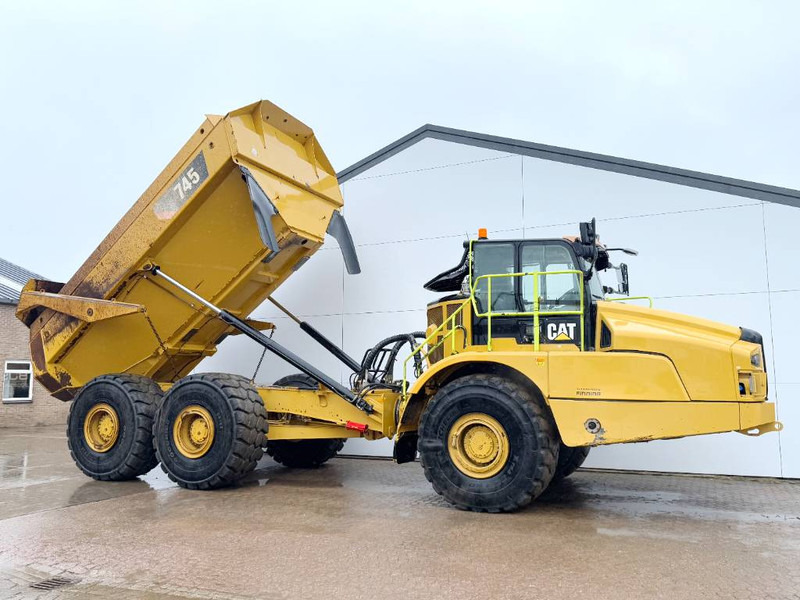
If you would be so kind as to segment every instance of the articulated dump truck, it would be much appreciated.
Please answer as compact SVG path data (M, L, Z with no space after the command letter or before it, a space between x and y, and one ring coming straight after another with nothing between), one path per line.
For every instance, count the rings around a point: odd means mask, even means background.
M348 438L393 439L396 463L419 460L435 491L459 508L495 512L519 509L580 466L593 446L734 431L754 436L781 429L768 400L762 337L754 331L628 303L627 267L609 262L614 249L600 245L593 222L581 223L579 236L557 239L488 240L484 231L465 245L460 264L430 280L425 287L444 296L428 305L428 330L388 336L356 360L272 299L273 292L320 248L327 234L337 239L348 273L360 272L353 242L342 213L343 201L335 173L311 129L269 102L262 101L221 116L209 116L68 283L30 280L21 296L17 315L30 329L30 348L36 378L54 397L71 403L67 434L72 457L84 474L99 480L125 480L144 474L159 464L182 487L206 490L232 485L251 472L265 451L287 468L317 467L335 455ZM244 335L293 366L299 373L263 387L237 374L192 372L228 335ZM248 318L267 299L272 301L353 372L346 386L271 339L273 324ZM617 288L602 286L598 274L617 273Z

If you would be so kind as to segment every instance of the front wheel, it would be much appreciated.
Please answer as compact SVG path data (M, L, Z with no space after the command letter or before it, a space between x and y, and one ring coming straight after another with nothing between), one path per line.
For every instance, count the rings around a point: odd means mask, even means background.
M500 376L477 374L463 377L449 383L440 389L426 407L420 422L418 450L426 478L432 483L434 490L458 508L482 512L504 512L516 510L526 505L542 493L553 477L558 457L559 443L554 426L541 403L528 389Z

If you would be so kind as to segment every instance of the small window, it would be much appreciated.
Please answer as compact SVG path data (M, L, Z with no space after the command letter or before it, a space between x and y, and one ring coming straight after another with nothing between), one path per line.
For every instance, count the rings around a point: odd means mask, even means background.
M7 403L20 402L29 402L32 398L32 370L30 361L6 361L5 365L3 383L3 393L2 400Z

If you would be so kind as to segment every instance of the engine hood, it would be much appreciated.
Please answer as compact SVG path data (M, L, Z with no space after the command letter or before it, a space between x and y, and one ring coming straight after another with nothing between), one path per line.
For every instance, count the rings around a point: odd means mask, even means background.
M597 303L598 315L598 328L606 327L610 333L610 345L606 334L606 343L599 350L645 352L664 355L672 361L692 400L728 401L738 399L738 375L734 362L732 349L735 344L748 344L740 340L742 331L737 327L709 320L677 313L616 302L601 301Z

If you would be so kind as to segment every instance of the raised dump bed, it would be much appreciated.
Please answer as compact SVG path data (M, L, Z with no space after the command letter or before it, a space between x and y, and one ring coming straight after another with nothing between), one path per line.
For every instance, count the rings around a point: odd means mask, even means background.
M219 342L236 330L153 273L154 266L233 316L244 319L319 248L327 231L337 237L351 272L359 270L352 244L339 210L344 205L335 173L311 129L270 102L262 101L231 112L225 116L208 116L179 152L67 283L33 280L25 287L17 314L30 328L30 344L35 376L55 397L68 401L92 378L106 373L125 373L145 376L159 382L173 382L188 374L203 357L213 354ZM268 329L271 324L248 322L257 330Z

